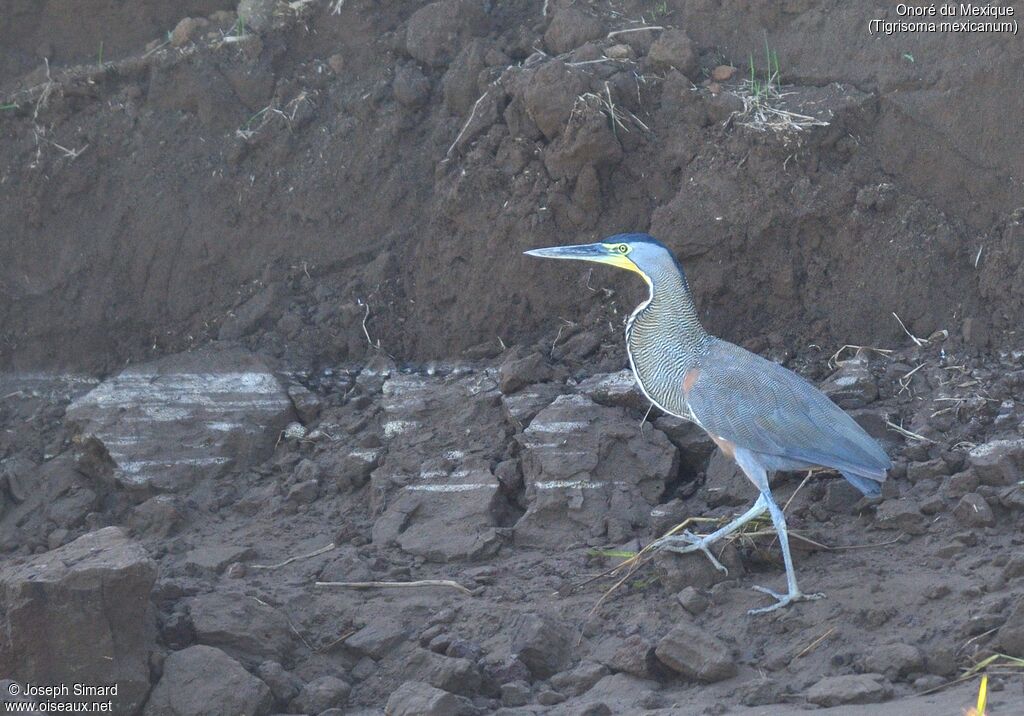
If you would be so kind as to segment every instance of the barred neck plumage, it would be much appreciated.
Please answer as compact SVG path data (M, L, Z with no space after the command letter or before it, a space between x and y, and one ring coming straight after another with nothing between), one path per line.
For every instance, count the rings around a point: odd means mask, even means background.
M671 266L660 267L647 275L650 291L650 297L636 309L627 323L626 336L627 350L635 377L648 397L662 409L677 415L685 415L689 409L680 402L683 393L679 388L688 369L698 366L712 339L701 324L685 277L674 261Z

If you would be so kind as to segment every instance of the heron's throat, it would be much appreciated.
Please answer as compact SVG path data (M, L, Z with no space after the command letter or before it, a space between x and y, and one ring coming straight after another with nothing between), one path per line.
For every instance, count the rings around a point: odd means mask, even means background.
M636 309L627 326L627 347L634 373L645 393L660 407L678 415L685 414L686 409L681 389L683 378L690 368L699 367L711 339L701 324L685 277L677 269L649 277L650 298Z

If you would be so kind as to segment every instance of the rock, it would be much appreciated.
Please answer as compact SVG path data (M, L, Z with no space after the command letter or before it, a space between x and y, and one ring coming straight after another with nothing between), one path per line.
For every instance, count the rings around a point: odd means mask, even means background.
M302 687L301 691L290 705L291 709L297 713L320 714L329 709L346 705L352 687L345 681L332 675L326 675L312 680Z
M961 524L967 527L987 527L995 524L995 517L989 504L979 493L968 493L962 497L953 510L953 514Z
M224 341L238 340L255 332L261 328L268 326L275 320L273 310L277 297L278 290L276 285L270 285L265 287L239 306L231 311L221 325L218 335L218 339Z
M331 70L335 75L339 75L345 70L345 56L340 53L335 53L328 58L327 63Z
M1000 628L995 638L996 644L1008 655L1024 659L1024 599L1019 599L1005 622Z
M624 370L616 373L597 374L579 383L575 391L585 395L598 404L613 407L622 407L645 410L652 404L644 395L637 384L630 370Z
M500 698L502 706L509 707L516 707L526 705L529 701L531 697L530 685L523 681L514 681L502 685L500 688Z
M401 104L408 107L419 107L427 103L431 92L431 82L416 65L404 65L397 68L392 85L392 90L396 100Z
M209 545L189 551L185 558L185 566L188 571L194 574L221 574L230 564L244 560L253 556L254 552L251 547L224 545Z
M170 43L172 47L178 48L182 47L190 42L196 33L207 21L196 18L186 17L179 21L171 33L170 38Z
M935 459L923 462L913 462L907 465L907 479L912 484L916 484L924 480L934 479L939 480L950 474L949 468L946 461L941 458L935 458Z
M268 458L291 415L291 402L274 375L249 352L200 350L134 366L107 380L68 406L65 419L82 436L94 436L105 446L116 465L112 477L120 486L139 491L178 491L201 479L217 478L230 468L241 468Z
M301 482L294 484L288 491L285 501L297 504L309 504L315 501L319 495L319 481L314 479Z
M981 484L999 486L1015 485L1024 478L1024 438L1008 440L996 440L975 447L967 453L967 460L971 469L978 478Z
M610 59L631 59L635 56L633 50L629 45L623 44L616 44L605 48L604 55Z
M705 486L706 498L709 506L713 507L726 506L737 506L751 504L756 498L757 490L735 462L720 450L716 447L707 466Z
M428 65L436 67L445 65L455 56L468 38L486 34L487 19L482 4L474 0L439 0L417 10L409 19L406 32L406 49L413 58Z
M547 139L551 140L561 134L580 95L586 91L586 84L577 72L573 71L560 61L554 60L545 63L533 72L526 86L523 97L526 112Z
M539 413L517 439L522 448L522 469L526 490L527 510L514 527L516 544L557 548L586 537L605 537L614 542L628 540L635 529L649 523L651 507L657 503L664 489L665 482L675 476L678 466L678 452L662 432L652 428L641 429L625 409L602 407L580 394L558 397L550 406Z
M269 713L273 699L269 688L221 650L209 646L197 645L169 654L163 663L163 675L153 690L144 712L144 716L200 716L204 714L230 714L244 716L255 716Z
M250 596L238 592L218 591L193 597L188 602L189 611L198 643L219 648L242 663L255 666L267 660L280 661L285 660L290 656L294 647L293 634L286 618L280 612Z
M695 79L699 70L699 60L695 44L682 29L667 29L652 43L646 59L656 68L666 70L670 68L674 68L691 79Z
M604 677L608 675L609 671L603 664L591 661L584 661L571 671L563 672L556 674L550 678L550 684L560 692L574 697L584 693Z
M828 511L838 514L850 514L854 506L863 496L856 488L843 478L829 480L826 484L825 491L825 497L822 504Z
M308 425L316 421L319 417L322 408L322 404L318 396L304 386L297 384L293 384L288 387L287 392L297 415L304 425Z
M378 660L409 638L409 631L400 623L387 617L379 617L370 621L361 629L344 641L345 646L354 652Z
M277 4L276 0L240 0L237 9L237 17L243 22L245 26L257 33L261 33L270 28L274 19L274 11Z
M887 698L891 694L891 689L881 674L857 674L823 678L808 690L806 697L809 702L825 707L843 704L858 704L877 703Z
M492 554L499 548L498 516L505 503L491 466L495 453L495 442L511 431L501 412L501 397L491 378L482 373L450 377L395 376L384 385L383 441L387 450L386 457L372 475L371 499L375 508L384 510L374 524L372 533L374 544L395 543L408 553L436 561L479 559ZM437 421L437 415L449 416L445 421Z
M492 44L479 39L474 39L459 53L442 79L442 88L445 107L449 113L459 116L466 116L487 88L481 88L478 81L481 73L486 67L486 56Z
M544 35L545 44L551 53L555 55L566 53L588 42L603 37L605 30L604 25L600 19L576 7L568 6L556 11Z
M947 498L957 499L963 497L965 494L973 492L978 487L979 483L977 475L972 471L964 471L955 474L943 481L943 485L941 489L942 494Z
M865 672L883 674L888 680L895 680L904 678L913 673L920 673L924 671L925 661L922 651L913 645L902 643L896 643L877 647L867 654L863 660L863 668Z
M549 689L542 689L537 696L537 703L543 706L552 706L563 702L567 699L565 695Z
M729 649L716 638L691 623L681 622L660 640L655 649L655 655L659 661L685 678L710 683L730 678L736 675L737 671L736 663Z
M384 451L379 448L358 448L346 449L339 453L327 453L321 461L322 473L329 479L333 479L338 488L344 491L356 489L363 486L369 480L372 473L380 464Z
M262 663L258 669L259 678L269 687L276 701L286 704L292 701L299 693L303 686L302 680L290 672L286 671L279 662L268 661Z
M839 364L839 369L821 384L820 389L824 393L841 407L846 409L861 408L877 399L878 395L877 385L869 369L868 361L865 357L858 355Z
M476 710L468 699L443 691L423 682L407 681L400 686L388 699L385 709L386 716L457 716L475 714Z
M656 671L656 659L654 653L654 646L639 635L633 635L624 639L613 638L603 643L597 653L596 658L613 671L622 672L646 679L654 678Z
M712 69L710 77L712 81L719 82L725 82L731 80L738 70L736 68L730 65L718 65Z
M481 676L474 663L468 659L445 656L428 650L420 650L407 660L404 671L409 677L429 684L445 691L468 696L477 695L481 686Z
M119 713L135 713L145 700L150 688L149 660L154 630L149 598L158 570L144 549L114 526L86 534L61 548L18 562L8 562L0 571L0 675L35 684L84 683L93 685L118 684L118 693L114 699L114 710Z
M622 148L616 135L609 125L606 116L592 104L584 105L577 115L545 149L543 157L545 167L553 179L575 179L583 174L584 170L613 166L621 160L623 154Z
M698 590L692 586L688 586L677 594L677 600L684 609L692 615L696 615L701 613L706 610L710 603L708 599Z
M552 358L577 363L581 363L596 353L600 348L603 342L601 334L595 331L585 330L556 345L552 350ZM577 184L574 190L575 203L591 202L595 208L600 197L600 183L595 171L591 168L590 172L577 178Z
M511 632L512 636L511 646L512 652L529 670L535 679L545 679L564 669L572 659L574 635L568 628L550 616L538 613L528 613L518 616L514 621Z
M499 369L499 384L502 394L514 393L527 385L546 382L553 378L553 370L544 357L538 351L522 358L513 358L503 363Z
M886 500L878 506L875 516L875 525L880 529L898 530L913 535L920 535L926 531L927 521L916 502L909 499L897 499L895 500Z
M747 706L760 706L780 703L785 701L785 687L773 679L761 677L745 682L738 687L737 691L741 703Z
M565 388L559 384L549 383L534 384L514 394L502 396L502 404L506 418L517 431L525 429L537 414L552 403L562 392Z

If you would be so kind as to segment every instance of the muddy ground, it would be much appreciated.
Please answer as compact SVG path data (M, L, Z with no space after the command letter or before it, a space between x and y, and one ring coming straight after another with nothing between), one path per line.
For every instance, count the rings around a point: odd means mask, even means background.
M0 550L0 677L31 683L118 683L117 713L696 713L962 713L975 699L977 678L943 689L989 655L1023 656L1024 384L1021 152L1020 40L1008 33L868 35L868 19L896 15L861 3L575 2L214 2L66 3L17 3L0 28L0 297ZM895 464L881 499L865 500L832 474L780 476L775 489L795 531L800 584L828 597L765 616L745 615L765 602L751 585L782 586L778 548L760 526L724 548L725 576L697 556L657 555L602 598L624 573L588 582L684 519L721 520L744 510L755 492L695 429L649 409L626 375L621 327L643 291L629 276L522 258L524 248L585 241L622 230L650 230L680 255L709 330L787 365L816 383L882 442ZM1021 676L1002 660L992 666L990 713L1024 713ZM459 585L358 589L315 582L402 582L447 579ZM778 89L752 98L749 59L760 82L778 61Z

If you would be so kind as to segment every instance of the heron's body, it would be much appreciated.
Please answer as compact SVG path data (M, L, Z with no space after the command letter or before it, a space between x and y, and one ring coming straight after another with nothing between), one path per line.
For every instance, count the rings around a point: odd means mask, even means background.
M764 589L779 600L771 609L807 597L798 590L789 551L784 516L772 497L766 473L820 466L837 469L865 495L877 495L890 463L883 450L852 419L812 385L784 367L707 333L700 323L684 273L667 249L646 234L616 235L599 244L536 250L531 254L559 258L576 258L608 263L640 273L650 288L649 298L636 309L626 325L626 344L632 370L643 393L663 411L692 421L704 429L725 453L734 459L761 494L749 512L704 538L688 534L664 538L659 545L679 552L701 550L722 570L707 546L767 510L770 514L780 538L787 570L788 594L782 595Z

